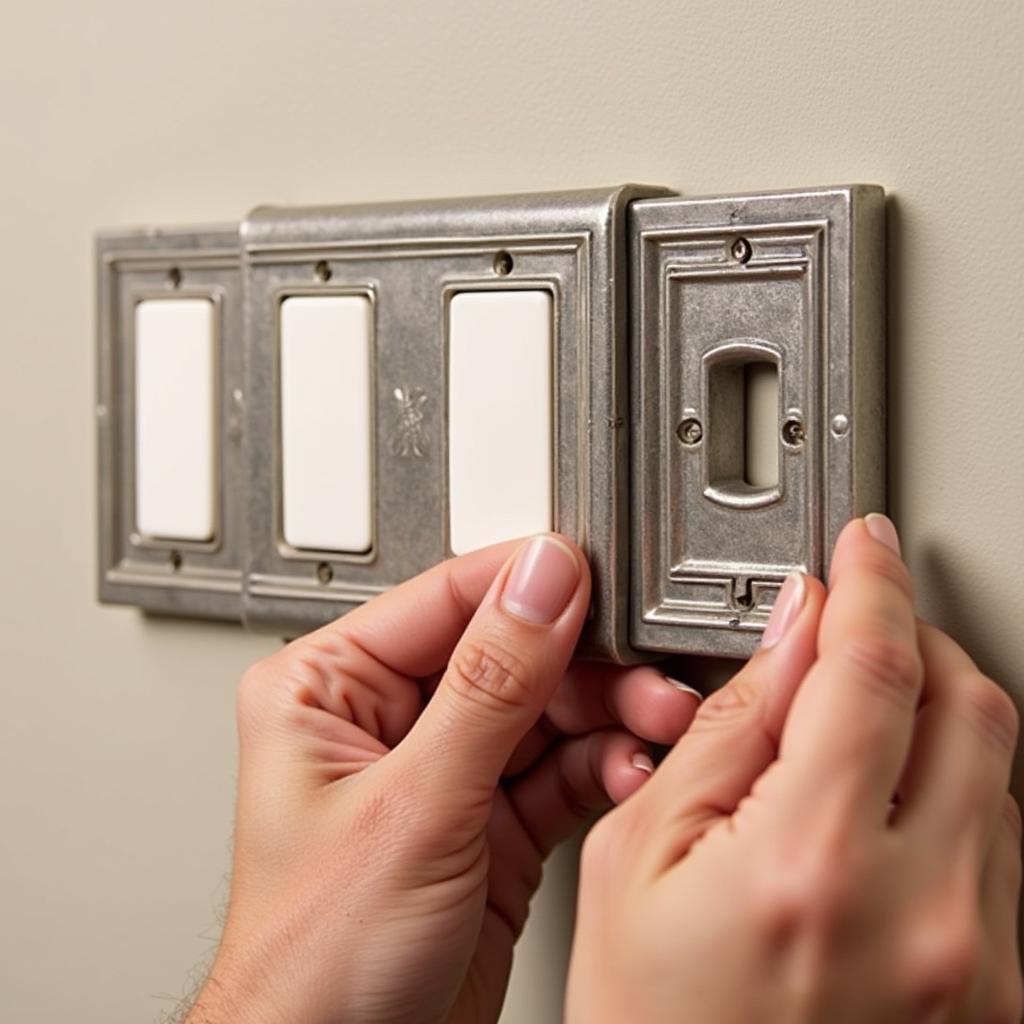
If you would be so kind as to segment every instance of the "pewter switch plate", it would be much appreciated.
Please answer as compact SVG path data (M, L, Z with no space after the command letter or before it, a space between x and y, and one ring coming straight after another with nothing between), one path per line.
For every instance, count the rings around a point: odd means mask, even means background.
M632 204L630 219L633 315L633 496L631 644L639 650L746 655L753 651L783 580L793 569L824 577L838 531L851 517L884 507L883 192L879 187L856 187L706 199L661 199ZM763 367L777 379L774 479L751 482L744 474L744 374Z
M350 207L257 210L241 225L246 291L249 530L245 618L254 627L294 633L330 620L450 555L447 388L449 308L459 294L527 291L549 295L552 309L553 506L550 525L585 544L595 573L593 608L585 642L589 652L628 660L628 490L626 248L626 212L631 201L663 190L627 186L574 193ZM284 542L282 529L280 424L279 309L289 296L363 295L373 308L373 531L369 550L348 553L299 549Z
M99 560L99 595L102 602L134 604L149 611L172 615L235 620L241 619L244 551L244 510L248 486L242 460L243 347L242 288L237 226L205 226L179 229L131 229L101 233L96 242L98 341L97 399ZM168 431L187 429L201 410L209 428L204 456L209 524L208 537L147 534L140 519L140 452L137 357L143 339L137 335L138 313L146 304L208 304L211 310L206 394L199 399L209 407L172 409ZM166 466L162 470L172 474L178 467Z
M99 298L100 597L157 612L236 619L255 629L293 635L325 623L457 551L452 510L475 478L452 461L462 457L457 429L488 432L490 387L494 387L494 449L516 456L518 406L503 377L459 398L455 358L488 367L472 346L479 337L523 389L536 379L543 394L521 394L523 415L545 419L522 431L551 454L532 479L532 514L579 541L593 566L595 596L580 650L587 655L625 663L677 652L745 655L754 648L782 580L794 568L822 575L835 534L849 517L884 505L884 193L871 185L687 201L652 187L625 186L580 192L347 207L259 208L235 227L105 232L97 246ZM146 536L138 526L178 479L193 488L181 536ZM139 351L173 361L166 343L194 362L197 380L169 381L166 395L135 366ZM139 306L148 300L147 314L197 314L210 333L188 339L169 328L143 339ZM773 386L767 438L747 437L747 385L756 375ZM533 333L512 351L516 331L480 335L480 324L499 311ZM769 477L746 467L753 441L770 454ZM295 509L320 487L319 464L333 477L321 503ZM288 429L299 432L318 457L297 460ZM486 472L488 449L469 436L469 447Z

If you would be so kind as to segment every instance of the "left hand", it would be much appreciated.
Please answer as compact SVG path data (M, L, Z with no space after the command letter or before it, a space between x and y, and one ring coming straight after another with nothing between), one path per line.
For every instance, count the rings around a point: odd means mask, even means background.
M241 762L231 899L225 933L210 977L187 1019L194 1024L234 1021L331 1022L496 1021L503 1000L516 939L523 928L545 857L595 811L629 796L647 780L652 767L645 740L671 745L685 730L695 714L698 698L651 667L625 668L569 661L590 604L590 573L581 552L565 538L550 535L498 546L448 561L250 668L239 690Z

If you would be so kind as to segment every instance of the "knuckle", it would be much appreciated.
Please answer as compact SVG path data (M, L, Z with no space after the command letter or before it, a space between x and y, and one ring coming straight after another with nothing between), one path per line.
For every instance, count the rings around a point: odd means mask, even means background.
M490 708L520 707L530 703L533 689L533 678L528 666L510 647L506 639L492 633L485 633L475 637L466 637L457 647L450 660L446 674L448 684L461 696Z
M254 663L243 674L237 687L236 702L237 716L240 724L250 723L265 708L271 684L276 676L275 663L272 656Z
M829 943L840 931L857 906L859 885L854 853L855 840L848 836L842 839L819 835L796 850L780 844L769 857L762 858L759 864L754 906L755 918L773 943L786 944L808 936L820 943Z
M916 646L882 630L876 630L847 641L840 653L840 662L846 667L852 669L863 685L904 709L916 705L921 685L923 672L921 658Z
M956 688L962 697L965 716L981 731L982 735L997 742L1000 746L1009 751L1015 750L1019 727L1019 713L1012 699L999 685L980 673L973 673Z
M912 1001L922 1007L940 1005L957 1006L962 1004L974 987L982 956L979 927L976 921L965 918L961 922L948 922L945 927L935 928L934 922L920 933L912 944L914 952L906 960L906 988Z

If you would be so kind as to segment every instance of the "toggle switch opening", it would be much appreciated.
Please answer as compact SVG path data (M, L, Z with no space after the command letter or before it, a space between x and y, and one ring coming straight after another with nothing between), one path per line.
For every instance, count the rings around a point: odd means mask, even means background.
M743 368L744 409L744 482L754 488L775 488L778 484L778 453L777 434L779 391L778 367L773 361L747 362Z
M779 484L778 447L779 397L779 369L775 360L741 357L718 361L708 368L709 429L707 439L708 487L723 498L742 498L757 492L771 491Z

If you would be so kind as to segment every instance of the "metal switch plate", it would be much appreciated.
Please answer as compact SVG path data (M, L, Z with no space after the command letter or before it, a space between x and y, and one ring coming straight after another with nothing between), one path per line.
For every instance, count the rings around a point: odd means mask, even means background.
M97 409L99 481L99 594L102 601L133 604L153 612L216 619L240 619L241 613L244 511L246 484L242 463L243 330L238 230L234 225L175 230L144 229L102 233L97 239L98 383ZM202 540L146 536L137 523L136 502L135 330L137 305L152 300L172 301L199 299L211 301L214 314L214 405L213 428L214 509L212 537Z
M379 205L255 210L237 227L111 232L98 238L100 598L163 613L238 620L255 629L293 635L321 625L452 554L449 470L449 329L453 298L470 293L523 293L550 298L550 334L533 324L552 352L550 376L510 362L519 387L546 376L524 408L551 410L551 524L581 543L594 569L593 605L581 645L582 654L620 662L648 660L660 653L750 654L782 582L792 568L824 576L833 540L849 517L884 506L884 193L873 185L684 200L658 188L625 186L578 192ZM135 521L135 310L140 301L206 298L215 309L214 530L208 541L145 537ZM301 501L318 492L321 455L349 442L324 503L313 510L314 532L284 529L281 357L282 306L319 312L315 347L345 379L333 390L300 353L305 385L287 388ZM744 471L744 374L750 366L778 383L778 407L767 450L777 452L778 479ZM329 348L328 323L357 306L364 312L359 334L345 333L346 356ZM515 405L505 396L494 441L513 452ZM531 523L549 488L523 462ZM313 537L334 538L349 551L302 548ZM357 393L360 400L332 408L330 396ZM319 430L350 435L320 440Z
M661 189L628 186L581 192L365 206L256 210L242 225L246 296L249 540L244 616L252 627L292 633L322 624L449 556L446 375L449 307L455 295L476 291L543 290L551 295L554 333L554 440L553 521L555 528L581 541L591 559L595 581L592 614L584 641L585 651L621 661L634 657L628 647L628 450L627 407L626 212L631 201L665 192ZM374 528L371 549L358 554L297 549L284 542L281 524L278 351L280 303L296 295L357 295L369 297L374 310Z
M633 591L630 642L640 650L744 655L753 652L783 579L793 569L824 577L831 548L845 521L882 506L884 479L884 192L878 187L858 187L690 200L661 199L635 203L631 209L633 324ZM744 365L767 363L776 368L780 390L774 440L778 448L778 481L769 487L746 484L741 471L743 398L739 384Z

